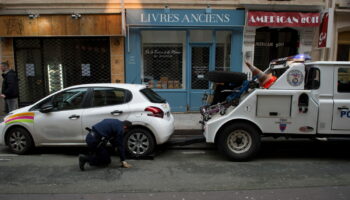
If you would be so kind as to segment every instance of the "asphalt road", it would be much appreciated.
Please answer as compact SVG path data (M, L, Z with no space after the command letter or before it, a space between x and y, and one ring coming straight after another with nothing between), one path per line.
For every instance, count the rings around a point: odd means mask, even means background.
M85 152L86 148L40 148L30 155L17 156L10 153L4 147L0 147L0 199L50 199L113 199L117 198L130 199L211 199L215 197L242 199L350 199L350 142L320 142L308 141L265 141L257 158L248 162L231 162L221 155L213 146L203 145L194 145L186 147L160 147L154 160L129 160L134 168L124 169L119 167L118 157L114 157L111 165L106 168L97 168L89 167L83 172L79 170L77 155Z

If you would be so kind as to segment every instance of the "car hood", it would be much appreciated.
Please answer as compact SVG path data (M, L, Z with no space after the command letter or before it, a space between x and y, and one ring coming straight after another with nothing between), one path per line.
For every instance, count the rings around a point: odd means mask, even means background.
M20 113L25 112L27 112L31 106L25 106L27 107L20 108L12 111L5 116L5 118L11 115Z

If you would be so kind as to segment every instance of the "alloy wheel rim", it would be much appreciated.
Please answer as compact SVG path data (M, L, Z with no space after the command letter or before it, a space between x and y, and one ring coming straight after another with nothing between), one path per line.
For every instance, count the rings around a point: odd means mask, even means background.
M128 143L128 148L133 154L140 155L144 154L149 149L150 145L149 139L148 138L145 134L141 133L134 133L132 134L131 134L128 140L127 145Z
M235 153L243 153L249 150L252 144L252 139L250 135L247 131L243 130L235 130L229 134L227 142L227 145L230 150Z
M27 143L25 135L19 131L14 131L16 132L12 132L12 133L9 137L9 144L11 148L17 152L21 152L22 151L27 147Z

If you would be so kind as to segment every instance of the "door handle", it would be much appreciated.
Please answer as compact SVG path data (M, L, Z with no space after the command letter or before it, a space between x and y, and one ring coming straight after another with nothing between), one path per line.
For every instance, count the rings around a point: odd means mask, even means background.
M278 112L270 112L269 115L272 116L278 116Z
M69 116L69 119L79 119L81 117L78 115L74 115L76 114Z
M123 111L117 110L113 111L112 110L111 115L117 116L118 115L119 115L123 113Z
M338 110L349 110L349 108L345 106L341 106L343 107L338 107Z

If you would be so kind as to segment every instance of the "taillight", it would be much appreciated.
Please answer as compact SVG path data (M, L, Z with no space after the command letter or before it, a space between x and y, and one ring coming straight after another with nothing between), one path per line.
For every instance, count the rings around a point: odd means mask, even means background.
M164 113L160 108L151 106L146 108L145 107L145 111L152 112L148 114L148 116L152 116L162 118L164 117Z

